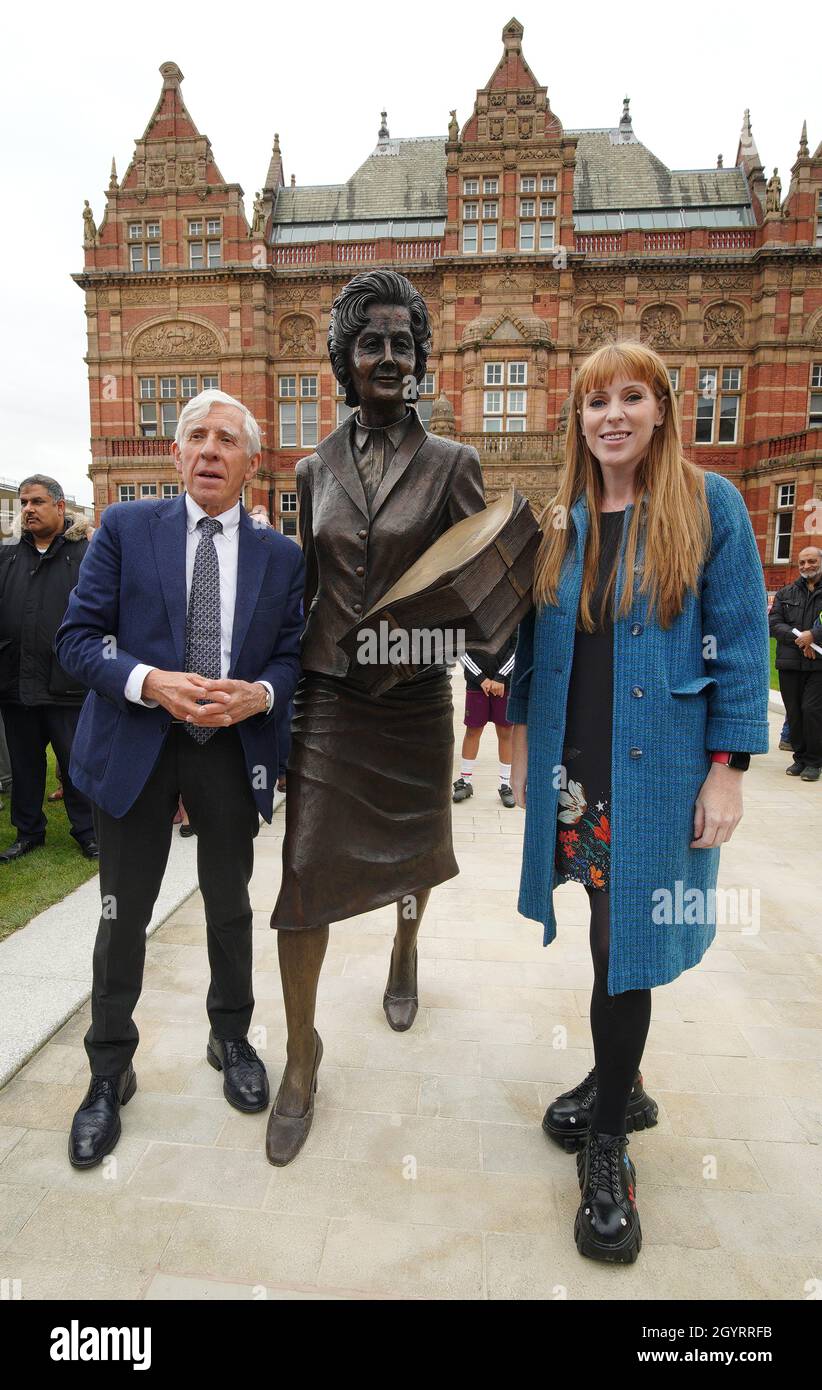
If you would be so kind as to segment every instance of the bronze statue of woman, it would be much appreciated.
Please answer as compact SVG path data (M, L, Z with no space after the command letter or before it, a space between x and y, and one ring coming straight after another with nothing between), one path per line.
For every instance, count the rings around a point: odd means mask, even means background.
M375 697L337 643L442 533L484 506L482 475L475 449L427 434L413 406L431 346L430 322L423 298L404 276L384 269L355 276L333 303L328 338L331 366L354 413L296 467L300 534L306 560L305 629L301 653L304 675L294 701L281 889L270 923L279 930L278 945L288 1031L287 1062L268 1126L266 1149L270 1163L285 1166L300 1150L310 1129L322 1043L314 1027L316 991L331 924L396 901L397 924L383 1005L389 1025L399 1032L411 1027L418 1008L417 935L431 888L458 873L451 837L453 714L448 670L437 664Z

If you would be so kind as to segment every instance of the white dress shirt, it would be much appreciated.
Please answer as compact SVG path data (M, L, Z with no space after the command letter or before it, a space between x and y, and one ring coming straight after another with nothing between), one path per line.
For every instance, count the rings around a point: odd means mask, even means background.
M237 581L239 543L240 505L239 500L233 507L216 518L222 525L222 530L215 533L213 537L219 565L221 628L221 678L227 678L230 663ZM186 548L185 563L186 585L186 610L190 597L196 550L202 536L197 523L208 514L189 495L185 494L186 516ZM155 666L139 663L132 671L126 683L124 694L129 701L155 708L158 702L141 698L144 679ZM263 685L273 699L273 690L269 682L261 681Z

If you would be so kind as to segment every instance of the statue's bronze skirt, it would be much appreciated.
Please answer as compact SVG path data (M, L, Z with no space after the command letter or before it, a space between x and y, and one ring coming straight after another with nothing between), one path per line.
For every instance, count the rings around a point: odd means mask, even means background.
M312 673L305 674L295 695L291 753L287 770L287 791L282 884L270 926L285 929L311 928L366 912L454 877L458 872L451 836L451 800L453 769L453 710L449 674L438 673L396 686L383 696L372 696L347 681Z

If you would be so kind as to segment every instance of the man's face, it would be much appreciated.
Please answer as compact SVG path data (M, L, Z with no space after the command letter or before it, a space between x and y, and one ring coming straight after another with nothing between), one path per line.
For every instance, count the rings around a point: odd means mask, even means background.
M188 426L181 446L173 445L174 460L187 492L209 516L217 516L233 507L240 498L244 484L256 474L261 458L260 452L249 457L246 450L243 416L238 407L216 402L204 419Z
M349 350L349 369L361 404L379 407L402 402L405 379L414 373L416 356L409 309L396 305L372 304L368 310L367 322L357 335Z
M20 494L22 525L24 529L30 532L34 540L42 545L48 543L64 529L65 504L63 500L56 502L46 488L40 484L32 484L24 487Z
M806 547L800 554L798 560L800 575L804 576L811 585L815 585L822 575L822 553L815 547Z

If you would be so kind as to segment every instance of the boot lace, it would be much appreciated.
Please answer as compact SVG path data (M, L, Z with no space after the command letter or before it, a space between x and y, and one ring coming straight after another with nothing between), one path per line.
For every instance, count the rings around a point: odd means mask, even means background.
M617 1205L624 1201L620 1166L622 1141L620 1137L615 1137L604 1140L598 1135L592 1132L589 1137L588 1156L588 1169L586 1187L586 1196L592 1195L603 1188Z
M564 1094L564 1098L575 1098L591 1088L596 1088L595 1073L594 1067L583 1080L572 1089Z

